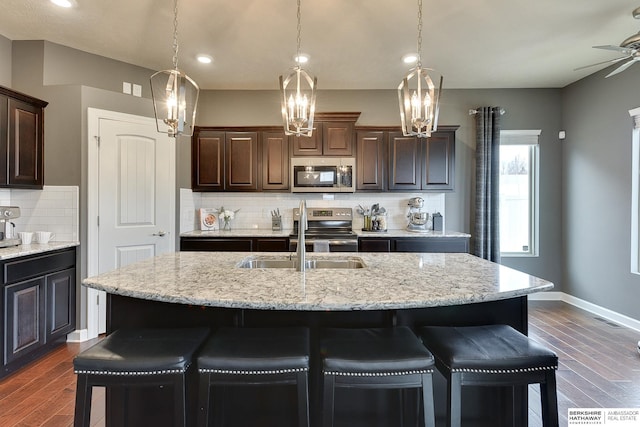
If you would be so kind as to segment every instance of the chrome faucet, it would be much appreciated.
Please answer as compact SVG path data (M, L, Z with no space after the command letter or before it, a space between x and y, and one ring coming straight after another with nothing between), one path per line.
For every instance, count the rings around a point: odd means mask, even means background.
M306 263L305 236L305 232L308 228L307 214L306 207L306 201L301 199L299 207L298 233L297 254L296 271L304 272Z

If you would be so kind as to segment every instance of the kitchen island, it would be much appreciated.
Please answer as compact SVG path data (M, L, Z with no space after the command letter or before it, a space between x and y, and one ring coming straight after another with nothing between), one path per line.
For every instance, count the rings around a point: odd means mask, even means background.
M553 283L467 254L453 253L347 253L308 254L308 259L335 260L355 257L365 264L363 268L321 268L298 272L291 268L241 268L240 264L248 265L250 260L287 259L290 253L224 252L180 252L159 256L84 280L83 285L108 292L108 331L130 326L176 327L194 325L207 325L213 328L220 325L255 326L278 325L308 325L314 338L318 329L325 326L347 327L409 325L462 325L494 323L508 324L523 332L527 332L527 294L552 289ZM382 392L375 392L376 405L372 406L370 396L366 398L354 392L339 417L352 418L350 425L388 426L395 406L387 404L391 399ZM499 390L482 392L469 388L463 396L467 418L477 425L495 425L495 414L499 412ZM261 415L274 410L276 416L292 411L285 394L271 393L257 399L267 405L259 411ZM315 356L312 360L312 423L317 426L319 415L316 407L319 394L319 371ZM527 425L526 386L516 389L517 425ZM435 375L437 415L442 419L444 404L444 378ZM317 357L319 350L315 345L311 352ZM250 423L247 419L238 421L238 425ZM277 425L283 425L280 417Z

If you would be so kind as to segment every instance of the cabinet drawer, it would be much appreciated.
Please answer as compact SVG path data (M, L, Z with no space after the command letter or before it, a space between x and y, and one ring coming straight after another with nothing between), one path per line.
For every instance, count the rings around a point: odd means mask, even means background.
M75 250L69 250L64 252L54 253L48 253L48 254L24 259L24 258L17 259L13 261L7 261L3 266L3 283L11 283L24 280L29 278L46 275L46 274L75 266L76 257Z

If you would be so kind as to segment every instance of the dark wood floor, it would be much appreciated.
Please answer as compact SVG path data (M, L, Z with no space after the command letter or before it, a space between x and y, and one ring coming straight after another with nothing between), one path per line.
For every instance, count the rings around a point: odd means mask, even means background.
M636 348L640 333L623 327L562 302L536 301L530 303L530 318L529 335L555 351L559 355L560 365L557 374L559 401L560 426L567 426L567 408L612 407L640 408L640 357ZM65 344L47 356L0 382L0 426L72 426L76 381L72 366L72 357L94 342L78 344ZM92 425L104 426L104 392L95 391L92 410ZM541 427L538 387L532 385L530 395L530 427Z

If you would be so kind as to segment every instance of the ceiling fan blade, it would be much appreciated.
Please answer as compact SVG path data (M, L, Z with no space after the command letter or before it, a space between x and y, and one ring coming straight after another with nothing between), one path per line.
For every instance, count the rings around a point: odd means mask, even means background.
M617 51L627 55L632 55L636 49L632 49L619 46L609 45L603 45L601 46L593 46L593 48L609 50Z
M604 61L584 66L579 67L574 69L574 71L578 71L584 69L604 64L613 64L618 62L633 57L631 56L623 56L625 57L620 57L612 60Z
M634 58L623 64L607 75L604 77L607 78L616 74L620 73L628 68L636 62L636 58Z

